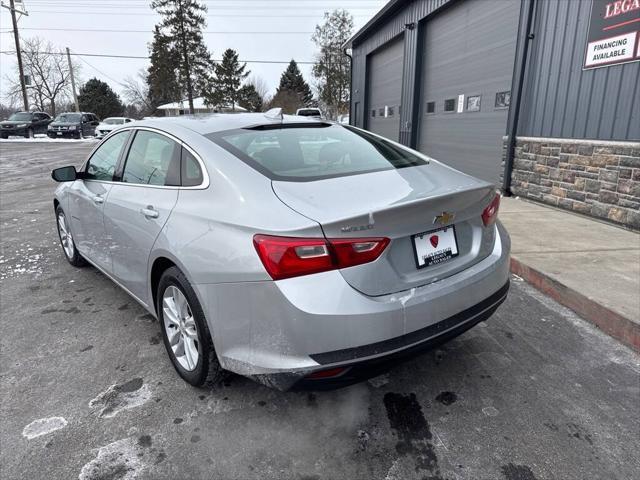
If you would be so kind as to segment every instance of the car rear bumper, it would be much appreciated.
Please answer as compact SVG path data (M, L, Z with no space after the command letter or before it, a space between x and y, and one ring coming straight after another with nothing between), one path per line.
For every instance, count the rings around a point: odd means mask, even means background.
M495 247L488 257L464 271L430 284L403 292L376 297L365 296L349 285L338 271L328 272L278 281L234 283L195 286L206 313L217 354L224 368L282 390L294 388L332 388L349 384L374 375L396 362L416 354L456 336L489 317L506 297L508 287L510 240L505 230L498 223ZM350 368L332 379L306 380L308 374L337 367Z

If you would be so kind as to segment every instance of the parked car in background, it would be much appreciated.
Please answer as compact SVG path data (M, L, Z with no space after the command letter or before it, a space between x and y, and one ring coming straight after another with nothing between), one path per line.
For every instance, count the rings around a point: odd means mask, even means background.
M47 128L52 120L48 114L43 112L16 112L10 116L7 120L0 122L0 138L6 139L10 136L23 136L26 138L31 138L36 134L43 134L47 133Z
M57 116L54 121L49 124L47 131L47 135L51 138L58 138L69 137L79 139L85 137L94 137L96 129L100 122L98 117L94 114L86 112L65 112Z
M123 125L128 124L136 120L131 118L125 117L108 117L103 120L96 128L95 136L98 138L102 138L109 134L112 131L118 128Z
M358 128L296 116L283 116L279 112L224 114L208 117L179 117L137 122L111 133L92 153L77 172L74 165L53 170L52 177L61 183L53 200L63 254L74 267L89 262L110 277L158 319L166 350L178 374L193 386L220 378L227 369L280 389L305 388L319 389L345 386L381 373L398 361L427 350L458 335L491 316L508 294L510 237L497 219L500 197L493 185L462 173L405 146Z
M322 114L319 108L301 108L296 110L296 115L298 116L302 116L315 118L319 119L322 118Z

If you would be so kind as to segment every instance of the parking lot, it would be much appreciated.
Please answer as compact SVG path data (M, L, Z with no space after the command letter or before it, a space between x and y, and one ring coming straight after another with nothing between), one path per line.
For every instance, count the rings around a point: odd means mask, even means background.
M60 252L53 214L51 168L71 164L79 165L95 142L12 142L0 142L0 265L1 297L0 426L0 477L4 479L369 479L508 479L633 479L640 473L640 357L514 276L507 301L491 319L446 345L367 382L334 392L279 392L234 375L213 389L194 389L182 381L173 370L162 343L158 323L118 287L92 267L72 268Z

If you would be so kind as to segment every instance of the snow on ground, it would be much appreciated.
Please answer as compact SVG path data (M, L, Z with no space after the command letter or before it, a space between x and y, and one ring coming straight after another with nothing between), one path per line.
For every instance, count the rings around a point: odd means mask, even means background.
M59 138L50 138L44 134L38 134L33 138L29 139L24 137L18 136L11 136L7 139L0 139L0 143L10 142L15 143L19 143L23 142L28 143L43 143L52 142L56 143L65 142L94 142L99 140L97 138L91 137L81 139Z

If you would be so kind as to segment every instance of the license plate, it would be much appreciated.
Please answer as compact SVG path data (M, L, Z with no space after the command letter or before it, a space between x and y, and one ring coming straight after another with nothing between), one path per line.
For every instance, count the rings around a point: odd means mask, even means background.
M445 262L459 255L454 226L448 226L440 229L417 234L412 237L416 260L417 268L423 268Z

